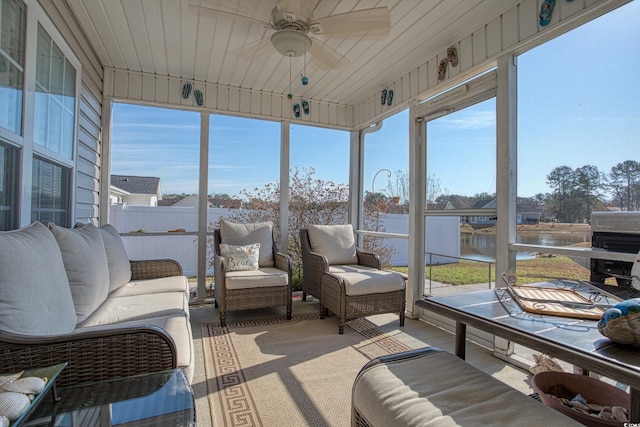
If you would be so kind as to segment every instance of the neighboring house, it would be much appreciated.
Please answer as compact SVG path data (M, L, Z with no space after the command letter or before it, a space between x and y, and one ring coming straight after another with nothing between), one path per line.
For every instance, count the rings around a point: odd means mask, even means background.
M116 187L112 186L110 186L109 199L109 204L122 204L126 203L124 201L126 197L130 195L130 193L126 191Z
M157 206L166 207L171 206L179 201L180 199L171 198L167 199L168 198L164 198L160 200L158 200Z
M524 203L516 205L516 218L517 224L538 224L543 215L543 208L541 205L533 203Z
M111 203L118 203L136 206L157 206L159 200L162 200L162 195L160 183L160 178L156 177L126 176L124 175L111 175L110 186L110 199Z
M427 210L446 209L470 210L487 209L496 210L496 199L484 199L475 201L471 203L453 196L445 203L427 205ZM543 215L543 206L533 203L518 203L516 206L516 224L538 224ZM465 224L469 224L473 226L487 226L496 224L496 217L492 215L476 215L472 216L461 216L461 223Z
M238 209L242 208L242 200L237 199L225 198L209 198L210 207L224 208L229 209Z
M178 201L171 205L173 207L196 207L196 209L199 205L199 195L195 194L192 194ZM207 202L207 207L211 207L211 202Z

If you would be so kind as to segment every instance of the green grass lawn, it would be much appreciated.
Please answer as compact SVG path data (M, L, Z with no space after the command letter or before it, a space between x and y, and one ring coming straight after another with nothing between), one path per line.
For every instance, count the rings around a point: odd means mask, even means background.
M518 284L540 282L540 278L522 278L522 275L539 275L551 277L560 277L572 279L589 280L589 270L567 257L561 256L547 258L539 257L533 259L516 261L516 273L519 277ZM430 278L435 281L448 284L462 285L488 282L489 271L487 263L462 260L456 263L437 265L431 267L427 265L425 278ZM400 272L407 273L407 267L394 267L393 269ZM492 281L496 281L495 263L491 271Z

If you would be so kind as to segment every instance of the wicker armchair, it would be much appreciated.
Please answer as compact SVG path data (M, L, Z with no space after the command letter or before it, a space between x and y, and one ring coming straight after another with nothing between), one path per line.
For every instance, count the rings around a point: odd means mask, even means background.
M222 220L219 228L214 229L214 267L215 281L214 290L215 304L219 309L221 326L226 326L226 312L231 311L286 306L286 319L290 321L292 313L292 262L288 256L279 252L270 222L250 224L235 224ZM221 253L221 244L238 245L256 243L261 243L260 250L260 263L256 270L231 271L228 260ZM265 257L270 261L264 261Z
M69 334L56 336L36 337L18 335L0 331L0 372L14 372L69 362L57 380L57 385L64 386L81 383L102 381L114 377L123 377L178 368L176 347L172 337L160 327L150 325L108 329L97 327L81 328ZM170 260L154 260L150 261L131 261L132 279L137 280L182 275L182 268L177 262Z
M395 312L399 314L400 326L404 325L406 301L406 285L404 276L394 272L382 270L379 258L376 254L362 251L356 247L351 225L325 226L309 225L309 229L300 229L303 269L303 301L308 293L320 299L320 317L323 319L328 310L339 316L339 333L343 334L346 321L355 318L376 314ZM310 228L316 236L315 243L310 233Z

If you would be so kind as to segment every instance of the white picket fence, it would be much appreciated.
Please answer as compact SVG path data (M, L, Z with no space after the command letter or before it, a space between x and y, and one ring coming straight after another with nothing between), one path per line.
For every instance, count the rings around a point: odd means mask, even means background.
M110 205L110 223L121 233L124 244L130 259L159 259L168 258L177 260L182 266L186 275L195 276L197 272L197 228L198 218L197 207L165 207ZM458 257L460 253L459 217L427 217L426 232L427 237L426 252ZM383 223L387 233L408 235L408 214L386 214L383 218ZM390 238L384 241L395 250L390 263L396 266L406 266L408 259L408 239ZM234 210L219 208L208 208L208 224L211 224L232 214ZM176 229L184 229L188 234L167 232ZM435 259L434 263L446 261ZM138 230L145 230L139 234Z

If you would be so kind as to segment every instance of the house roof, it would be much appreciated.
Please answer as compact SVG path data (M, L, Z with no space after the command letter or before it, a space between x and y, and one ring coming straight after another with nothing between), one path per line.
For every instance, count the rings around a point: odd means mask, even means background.
M160 196L160 178L156 177L148 177L124 175L111 175L111 179L110 184L113 186L132 194L143 194L156 195Z

